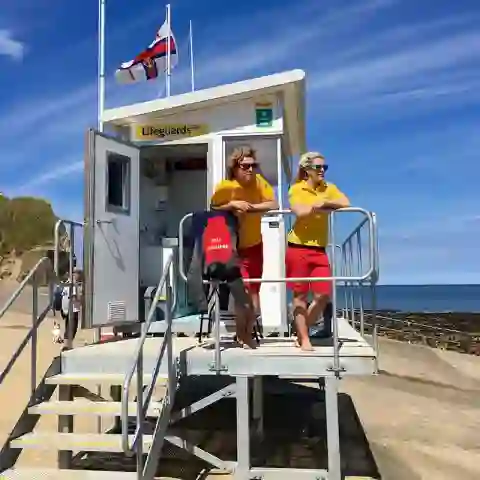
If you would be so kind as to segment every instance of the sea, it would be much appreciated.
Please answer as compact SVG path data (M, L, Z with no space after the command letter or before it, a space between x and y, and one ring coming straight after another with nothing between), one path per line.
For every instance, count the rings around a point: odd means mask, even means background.
M445 312L461 312L480 313L480 285L376 285L376 294L377 310L393 310L403 312L432 312L436 313ZM370 296L370 287L364 289L363 299L365 309L371 309ZM343 306L345 302L345 295L342 287L338 287L337 300L339 307ZM358 297L356 297L355 305L358 309Z

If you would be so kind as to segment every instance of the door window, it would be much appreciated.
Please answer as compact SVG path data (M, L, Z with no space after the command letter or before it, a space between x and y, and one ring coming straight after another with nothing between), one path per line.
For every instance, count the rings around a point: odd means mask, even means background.
M106 192L106 210L111 212L129 214L130 212L130 194L131 160L129 157L113 152L107 152Z

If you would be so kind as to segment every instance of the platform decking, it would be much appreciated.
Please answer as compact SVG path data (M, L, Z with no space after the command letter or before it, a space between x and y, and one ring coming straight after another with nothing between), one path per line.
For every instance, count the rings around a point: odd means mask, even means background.
M229 339L222 339L221 348L222 374L235 376L242 375L254 376L271 375L309 376L316 378L332 375L331 369L334 355L333 339L316 341L312 352L305 352L295 347L293 338L275 337L262 339L257 349L243 349ZM124 374L130 366L137 344L137 339L128 339L115 342L86 346L62 354L62 373L79 374L83 372L109 374ZM338 319L340 346L340 364L344 370L344 374L375 374L375 352L371 345L344 319ZM199 344L198 339L191 337L175 337L173 342L175 359L182 375L212 375L215 353L214 340L208 339ZM144 368L147 373L154 369L156 356L164 337L153 337L147 339L144 346ZM161 373L166 374L166 365L162 365Z

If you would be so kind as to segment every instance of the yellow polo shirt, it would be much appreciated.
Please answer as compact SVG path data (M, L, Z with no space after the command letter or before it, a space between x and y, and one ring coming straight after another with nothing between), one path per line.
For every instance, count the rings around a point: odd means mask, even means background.
M235 180L223 180L216 186L211 201L211 206L219 206L224 205L233 200L240 200L255 204L264 202L274 200L274 191L271 185L259 174L256 174L256 181L252 186L246 187L242 186ZM262 213L247 213L238 215L239 221L239 249L248 248L256 245L262 242L261 225L261 221Z
M297 218L292 229L289 233L287 239L289 243L308 246L326 247L329 240L328 213L322 212L316 212L304 217ZM293 184L289 190L289 201L291 206L300 205L311 205L320 201L334 201L341 198L342 194L335 184L325 182L314 190L304 181Z

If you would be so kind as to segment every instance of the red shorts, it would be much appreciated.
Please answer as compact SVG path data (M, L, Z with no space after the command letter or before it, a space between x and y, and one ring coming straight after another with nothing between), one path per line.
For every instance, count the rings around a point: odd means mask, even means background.
M243 279L256 278L261 278L263 273L263 242L253 246L238 250L239 260ZM246 283L245 286L250 292L259 293L261 283Z
M328 256L324 249L319 249L312 247L293 246L289 245L286 254L286 268L287 278L292 277L331 277L331 271ZM296 293L308 293L311 289L315 294L331 295L332 285L331 281L320 281L316 282L288 282L287 287Z

